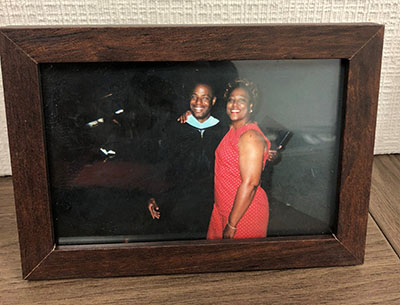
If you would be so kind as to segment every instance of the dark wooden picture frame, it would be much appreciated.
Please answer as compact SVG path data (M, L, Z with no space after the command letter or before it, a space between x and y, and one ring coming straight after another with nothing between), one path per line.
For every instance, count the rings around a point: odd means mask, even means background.
M32 280L44 279L208 272L350 265L361 264L364 258L369 196L384 28L377 24L337 24L333 25L205 26L171 27L90 27L46 28L1 28L0 46L16 208L20 244L23 278ZM54 235L50 199L48 170L39 66L43 63L166 61L201 61L244 60L311 59L346 59L345 85L339 167L337 231L330 235L297 236L247 240L142 242L138 243L58 246Z

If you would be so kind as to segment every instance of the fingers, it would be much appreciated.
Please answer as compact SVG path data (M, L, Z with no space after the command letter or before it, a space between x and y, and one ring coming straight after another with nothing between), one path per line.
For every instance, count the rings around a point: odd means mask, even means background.
M181 123L181 124L186 123L186 116L184 115L180 115L182 116L178 117L177 121Z
M159 213L158 208L154 208L152 205L151 210L150 212L153 219L156 219L154 218L159 219L160 217L160 211Z
M186 112L179 117L178 116L177 121L181 123L182 124L186 123L188 119L188 118L191 114L191 112L192 111L188 110Z
M233 235L228 234L224 234L223 237L223 239L233 239Z
M153 207L150 212L153 219L159 219L160 217L160 212L156 211Z
M223 231L223 239L233 239L236 232L230 228L229 227L227 224Z
M183 114L184 118L184 119L185 124L188 120L188 117L192 115L191 111L189 110L188 109L184 115Z
M150 198L149 201L148 208L151 215L153 219L159 219L160 217L159 207L158 206L155 199L154 198Z
M268 161L273 161L277 158L278 152L275 150L270 150L268 154Z
M153 219L156 219L154 218L159 219L160 217L160 212L158 210L160 209L157 207L152 206L151 209L151 214Z

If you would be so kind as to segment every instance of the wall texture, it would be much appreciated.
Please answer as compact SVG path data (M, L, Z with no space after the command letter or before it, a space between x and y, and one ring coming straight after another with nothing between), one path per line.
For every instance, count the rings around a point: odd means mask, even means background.
M324 23L353 22L373 22L385 24L385 36L375 148L375 154L392 153L400 153L400 5L398 0L319 0L269 0L203 0L199 1L179 0L139 0L135 1L121 0L41 0L0 0L0 26L17 25L80 25L153 24L233 24L256 23ZM2 88L0 85L0 175L6 175L11 174Z

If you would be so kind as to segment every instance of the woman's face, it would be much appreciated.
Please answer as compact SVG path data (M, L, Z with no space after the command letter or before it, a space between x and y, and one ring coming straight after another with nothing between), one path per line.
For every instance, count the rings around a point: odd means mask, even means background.
M233 124L238 124L241 126L245 124L249 121L250 117L251 110L253 106L250 102L250 97L246 89L240 88L235 88L231 93L228 99L226 109L228 115Z

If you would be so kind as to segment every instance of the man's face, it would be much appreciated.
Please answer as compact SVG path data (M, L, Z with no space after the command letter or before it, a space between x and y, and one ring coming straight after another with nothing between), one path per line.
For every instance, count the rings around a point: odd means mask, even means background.
M202 84L198 84L194 89L191 96L190 103L190 109L195 118L200 122L204 122L209 118L212 107L215 103L216 99L213 95L212 89L208 85Z

